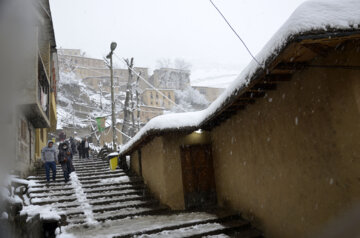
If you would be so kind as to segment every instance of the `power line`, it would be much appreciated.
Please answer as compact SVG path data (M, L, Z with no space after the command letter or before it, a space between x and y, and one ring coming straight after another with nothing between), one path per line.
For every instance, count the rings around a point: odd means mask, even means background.
M213 0L210 0L211 3L218 12L222 17L227 24L230 28L235 34L237 37L242 43L250 55L254 60L260 67L263 67L251 52L249 48L248 48L246 44L235 30L223 14L218 7L214 4Z
M156 91L162 96L166 98L167 98L168 102L169 101L176 106L180 106L180 108L183 112L187 112L182 108L182 106L177 104L167 96L164 94L158 89L150 83L138 73L131 67L128 68L137 76L141 79L149 86ZM125 60L120 58L116 53L113 54L120 60L125 62L126 64L126 61Z

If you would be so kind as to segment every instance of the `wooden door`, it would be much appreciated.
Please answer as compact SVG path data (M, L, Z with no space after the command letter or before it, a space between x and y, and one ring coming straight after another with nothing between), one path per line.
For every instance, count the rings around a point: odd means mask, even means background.
M186 209L192 209L208 207L216 204L216 195L214 175L213 164L211 150L211 145L195 145L191 146L185 146L181 147L182 172L185 204Z

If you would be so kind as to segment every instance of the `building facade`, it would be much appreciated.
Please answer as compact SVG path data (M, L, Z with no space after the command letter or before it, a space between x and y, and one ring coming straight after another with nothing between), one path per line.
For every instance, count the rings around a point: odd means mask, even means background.
M26 80L21 83L21 93L20 106L17 115L17 130L16 163L15 170L21 175L25 176L38 163L41 156L41 148L47 145L48 133L55 132L57 121L56 103L57 97L56 91L58 76L58 63L56 46L49 2L45 0L40 1L35 3L35 14L38 18L37 24L33 25L33 34L29 46L29 57L25 67L28 76ZM37 4L42 5L39 8Z
M190 86L190 71L186 70L175 69L167 68L162 68L154 71L152 76L149 78L151 84L155 87L161 89L166 89L183 90Z
M306 19L314 24L298 33L280 28L281 38L287 40L280 45L276 36L259 55L263 57L264 66L253 62L238 78L238 86L231 88L204 112L173 115L157 119L162 128L154 127L142 132L135 140L124 146L120 156L131 155L131 169L142 177L152 193L163 203L176 210L200 208L204 205L215 205L239 213L264 233L264 237L296 237L352 237L358 235L358 230L347 230L348 225L359 215L360 194L358 177L360 166L360 129L359 125L360 115L359 99L360 91L359 74L360 56L355 50L360 47L360 35L349 14L348 26L331 29L325 28L303 10L317 11L316 1L310 1L301 7L289 21L291 26L297 26L294 22ZM342 12L338 4L329 3L327 7L336 21L343 22ZM179 121L175 126L165 121L175 118ZM329 235L317 236L323 232ZM348 2L349 9L353 6ZM269 47L274 49L268 52Z
M147 89L145 90L144 90L141 96L141 99L144 105L150 107L159 107L164 108L167 110L171 109L174 105L175 99L175 93L173 89L162 89L158 90L152 89Z

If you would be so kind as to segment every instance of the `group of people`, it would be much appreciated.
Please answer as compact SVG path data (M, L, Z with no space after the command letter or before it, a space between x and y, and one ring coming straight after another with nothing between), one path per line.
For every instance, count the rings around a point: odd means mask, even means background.
M49 139L47 146L44 147L41 152L41 159L44 164L46 174L46 178L47 182L50 182L50 169L52 172L52 180L56 182L56 164L60 163L64 176L65 182L68 182L70 179L70 175L75 169L72 162L73 158L73 155L77 154L78 149L80 158L89 158L89 152L90 148L87 139L85 138L80 142L76 146L76 143L74 139L70 137L70 140L61 142L58 147L58 154L57 152L53 141Z
M89 152L90 148L88 140L85 138L83 138L81 142L78 142L77 147L77 149L79 153L79 157L81 158L85 158L89 159Z

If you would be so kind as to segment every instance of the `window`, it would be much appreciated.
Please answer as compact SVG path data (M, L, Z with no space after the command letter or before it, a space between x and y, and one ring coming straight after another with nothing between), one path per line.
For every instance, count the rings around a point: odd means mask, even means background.
M150 98L153 99L153 94L154 93L150 92Z

